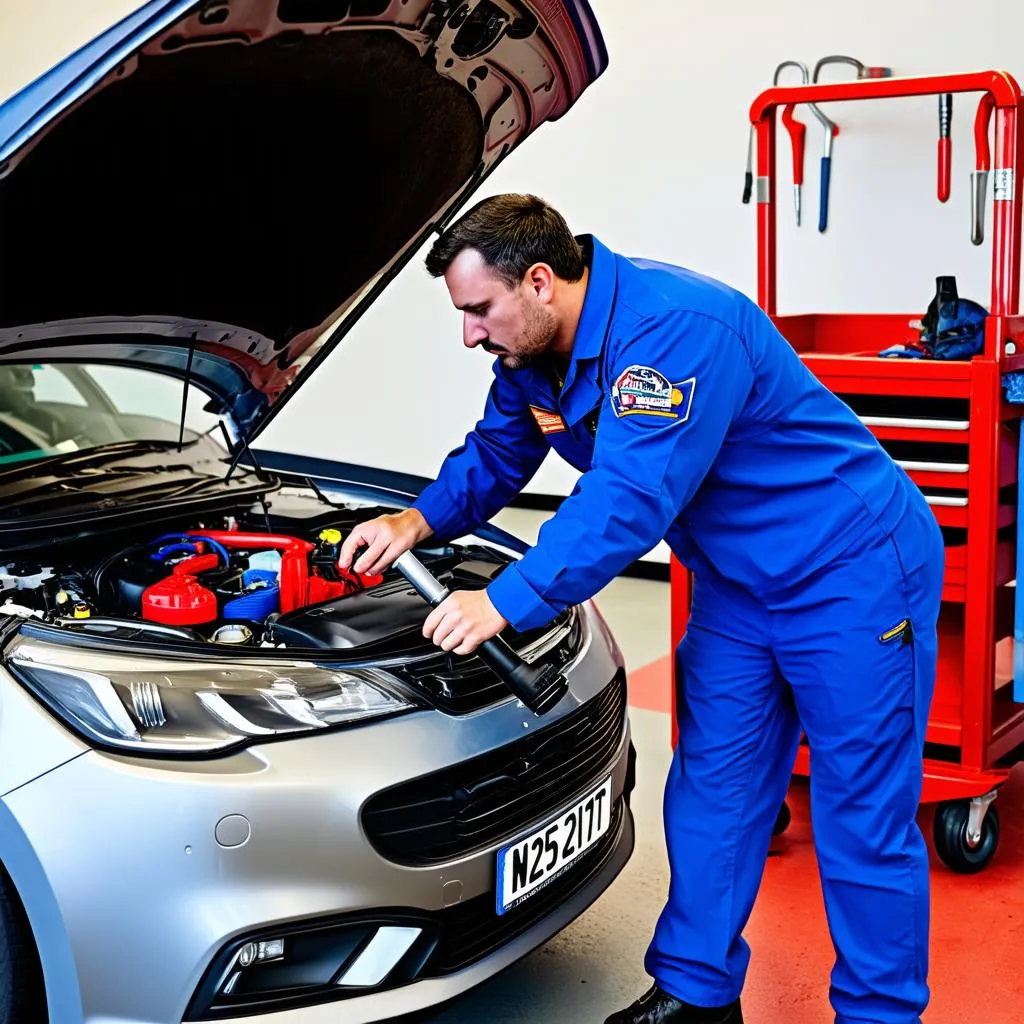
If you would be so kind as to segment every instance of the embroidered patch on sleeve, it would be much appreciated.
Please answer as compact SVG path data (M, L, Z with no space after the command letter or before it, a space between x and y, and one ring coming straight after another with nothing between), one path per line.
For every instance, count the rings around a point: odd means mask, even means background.
M690 416L696 381L695 376L674 385L664 375L650 367L634 365L623 371L612 386L611 399L614 412L617 417L643 414L686 421Z
M557 413L531 405L530 410L542 433L546 435L554 433L564 432L567 428L564 419Z

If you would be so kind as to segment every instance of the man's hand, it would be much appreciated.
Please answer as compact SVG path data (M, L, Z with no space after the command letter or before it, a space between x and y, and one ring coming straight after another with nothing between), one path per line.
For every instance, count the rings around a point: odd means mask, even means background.
M430 613L424 624L423 635L445 650L460 655L469 655L482 643L499 633L509 624L495 608L485 591L455 591Z
M379 574L395 560L431 534L432 530L418 510L410 508L398 513L381 516L356 526L344 541L339 558L339 564L342 569L352 568L356 573ZM352 566L352 561L357 550L365 546L365 550Z

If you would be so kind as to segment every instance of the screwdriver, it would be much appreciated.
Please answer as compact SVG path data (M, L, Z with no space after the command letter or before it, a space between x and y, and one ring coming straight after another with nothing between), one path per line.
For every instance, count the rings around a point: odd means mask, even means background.
M953 98L951 92L939 95L939 129L938 152L938 200L944 204L950 197L951 179L951 142L950 133Z

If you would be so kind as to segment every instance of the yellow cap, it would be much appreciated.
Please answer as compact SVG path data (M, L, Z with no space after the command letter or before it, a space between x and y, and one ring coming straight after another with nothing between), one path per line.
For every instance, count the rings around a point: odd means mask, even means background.
M90 608L85 603L80 603L75 606L73 613L73 617L77 619L87 618L91 616Z
M322 531L319 535L320 539L328 543L335 544L340 543L342 536L341 531L333 528L329 528Z

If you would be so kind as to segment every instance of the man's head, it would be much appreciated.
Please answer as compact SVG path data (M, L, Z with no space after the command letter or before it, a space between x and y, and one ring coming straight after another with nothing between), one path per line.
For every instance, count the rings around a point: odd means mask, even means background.
M562 216L540 199L529 195L507 194L485 199L454 223L435 242L426 260L427 271L437 278L443 275L454 303L464 314L464 344L471 348L478 345L498 356L507 369L520 369L550 349L567 356L579 317L586 270L583 253Z

